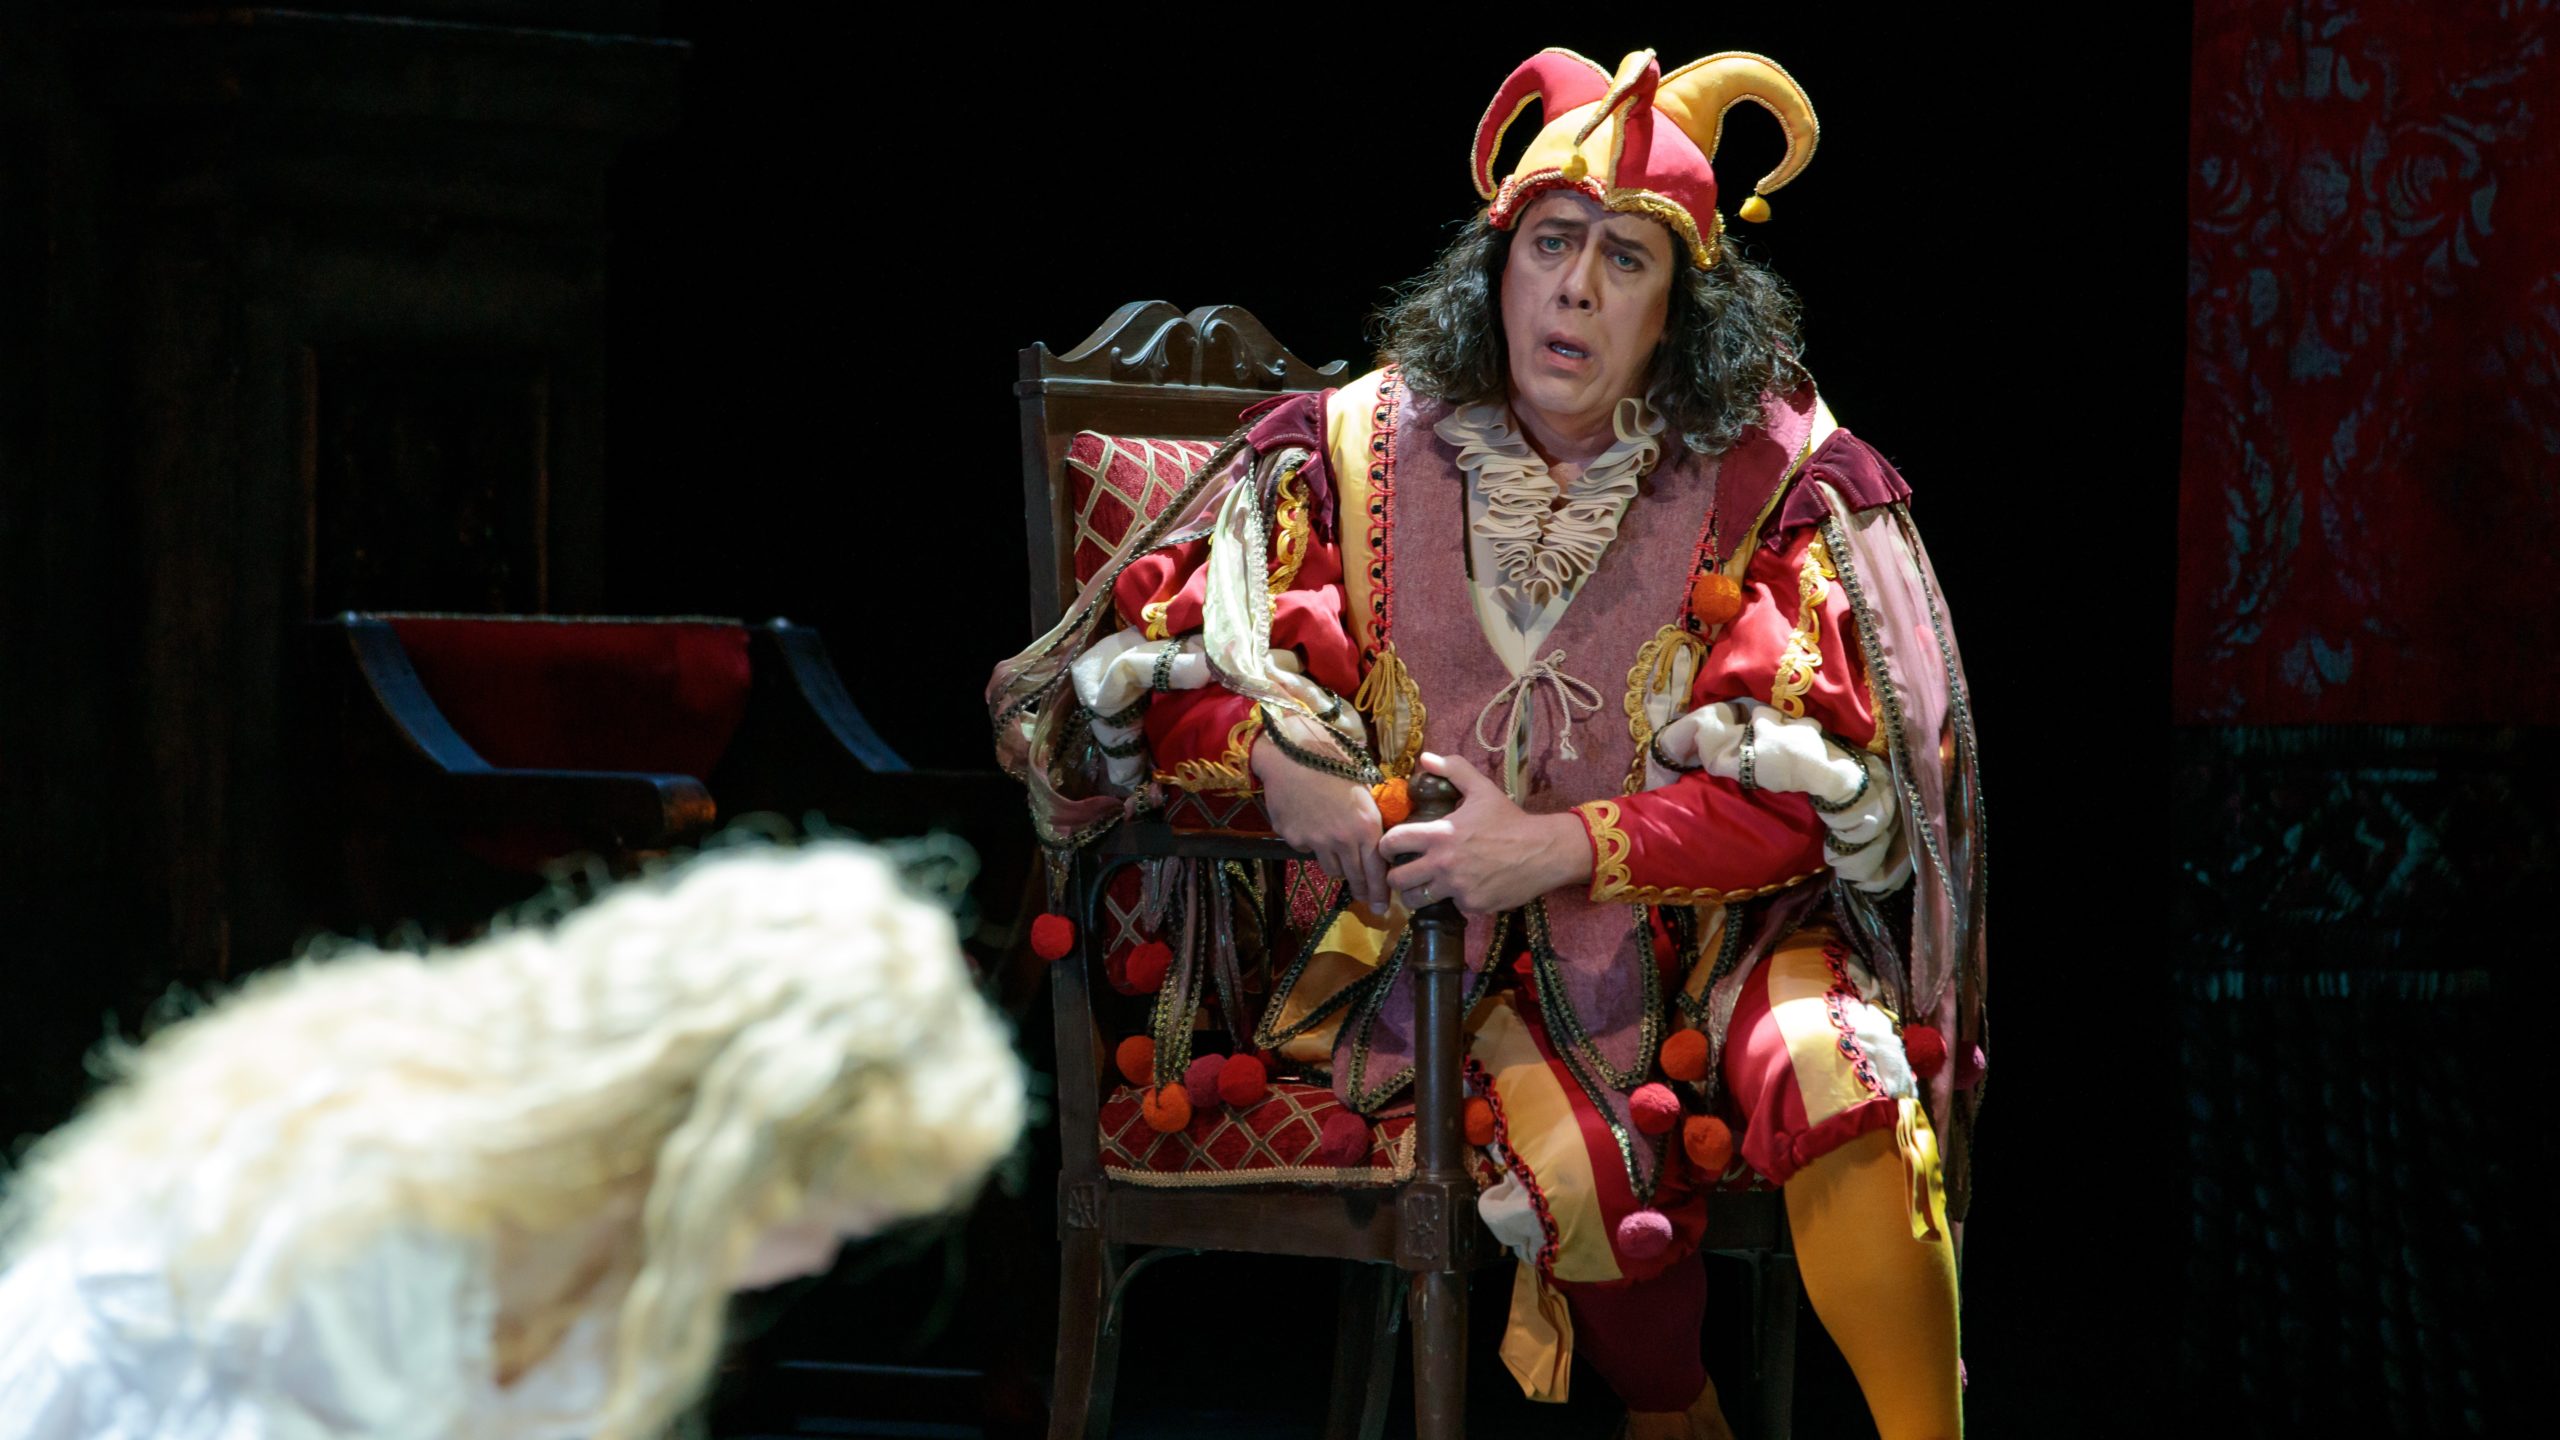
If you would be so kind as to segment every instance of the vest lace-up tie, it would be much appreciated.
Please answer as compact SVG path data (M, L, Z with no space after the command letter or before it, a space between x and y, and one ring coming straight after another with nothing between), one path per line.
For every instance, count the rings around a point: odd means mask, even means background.
M1558 717L1557 757L1566 761L1579 758L1571 734L1576 710L1586 714L1599 711L1603 699L1593 686L1565 672L1561 667L1565 654L1558 648L1525 669L1492 696L1478 715L1474 736L1485 749L1500 756L1510 736L1518 735L1526 709L1533 705L1541 683L1552 693ZM1499 711L1505 712L1501 738L1487 738L1484 725Z

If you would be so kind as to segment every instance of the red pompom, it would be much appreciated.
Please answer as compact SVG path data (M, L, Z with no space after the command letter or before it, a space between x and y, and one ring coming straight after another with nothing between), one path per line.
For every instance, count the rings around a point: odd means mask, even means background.
M1682 1081L1699 1081L1707 1074L1709 1046L1707 1037L1702 1031L1683 1029L1674 1032L1662 1044L1659 1055L1660 1065L1664 1073L1672 1079Z
M1053 962L1063 958L1073 950L1075 939L1075 926L1066 915L1050 912L1034 918L1030 933L1031 948L1040 959Z
M1141 1035L1128 1037L1119 1043L1114 1054L1114 1063L1121 1076L1131 1085L1145 1086L1151 1084L1155 1047L1152 1038Z
M1734 1150L1734 1138L1728 1124L1712 1115L1687 1118L1682 1127L1682 1140L1684 1151L1702 1174L1710 1177L1722 1175L1730 1163Z
M1171 966L1172 952L1164 942L1151 940L1133 947L1127 956L1124 973L1130 987L1139 992L1152 991L1160 987Z
M1638 1129L1647 1135L1659 1135L1667 1132L1679 1123L1682 1113L1681 1101L1669 1087L1658 1083L1648 1083L1634 1091L1629 1102L1633 1120Z
M1483 1097L1470 1097L1464 1102L1463 1123L1465 1138L1470 1145L1481 1146L1491 1144L1496 1137L1496 1118L1491 1104Z
M1987 1071L1987 1056L1983 1047L1978 1044L1972 1047L1958 1064L1953 1087L1960 1091L1971 1090Z
M1948 1048L1942 1034L1932 1026L1916 1025L1906 1027L1902 1036L1905 1052L1915 1076L1924 1081L1931 1079L1943 1068L1948 1058Z
M1240 1054L1228 1058L1217 1077L1217 1094L1229 1106L1241 1109L1257 1104L1268 1095L1268 1074L1266 1064L1256 1055Z
M1141 1114L1146 1124L1158 1133L1168 1133L1186 1128L1192 1118L1191 1105L1181 1086L1169 1085L1142 1095L1140 1103Z
M1620 1254L1636 1260L1648 1260L1658 1257L1668 1249L1674 1234L1671 1222L1658 1210L1646 1209L1629 1214L1616 1227L1616 1248Z
M1214 1054L1195 1056L1185 1070L1182 1085L1194 1112L1205 1110L1218 1102L1220 1077L1228 1057Z
M1369 1163L1371 1147L1369 1128L1360 1116L1347 1110L1337 1110L1325 1120L1320 1133L1319 1158L1326 1165L1341 1168L1365 1166Z

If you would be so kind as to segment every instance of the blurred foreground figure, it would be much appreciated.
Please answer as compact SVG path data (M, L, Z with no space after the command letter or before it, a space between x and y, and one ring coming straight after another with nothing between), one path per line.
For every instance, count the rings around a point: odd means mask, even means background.
M8 1196L8 1270L0 1278L0 1440L316 1440L320 1437L639 1440L661 1434L707 1380L729 1294L826 1269L843 1240L961 1202L1015 1141L1024 1117L1022 1073L996 1017L971 986L948 914L902 891L897 870L875 852L836 844L709 856L614 893L552 928L512 932L433 958L362 951L256 978L237 997L156 1036L127 1059L122 1080L32 1154Z

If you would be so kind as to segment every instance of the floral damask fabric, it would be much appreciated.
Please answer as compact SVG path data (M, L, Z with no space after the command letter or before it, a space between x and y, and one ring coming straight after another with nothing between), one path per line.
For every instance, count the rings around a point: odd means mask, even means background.
M2559 5L2527 0L2450 7L2246 0L2198 7L2191 95L2189 345L2181 499L2175 710L2182 721L2257 723L2560 723L2560 610L2548 591L2560 526L2560 185Z

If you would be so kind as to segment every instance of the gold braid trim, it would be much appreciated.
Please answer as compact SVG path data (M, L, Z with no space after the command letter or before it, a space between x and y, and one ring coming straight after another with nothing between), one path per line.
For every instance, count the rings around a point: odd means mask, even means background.
M1251 746L1263 723L1261 711L1257 706L1230 730L1225 754L1218 760L1191 759L1179 763L1172 772L1156 770L1155 779L1190 792L1209 794L1249 793L1256 788L1250 766Z
M1624 793L1632 794L1643 788L1647 754L1654 733L1645 705L1649 695L1668 683L1683 647L1696 652L1692 665L1702 658L1706 647L1678 625L1665 625L1641 647L1628 673L1624 709L1634 753L1624 785Z
M1595 850L1594 873L1589 898L1595 902L1617 898L1631 888L1627 860L1633 845L1618 825L1622 812L1619 804L1610 800L1594 800L1575 807L1588 824Z
M1770 704L1794 719L1806 716L1804 698L1813 681L1813 672L1822 665L1819 611L1826 592L1825 581L1838 579L1824 540L1818 536L1812 540L1800 571L1800 609L1796 626L1776 665Z
M1289 588L1297 576L1308 551L1311 523L1308 511L1307 487L1300 474L1303 465L1294 465L1281 477L1276 487L1274 557L1268 590L1275 597Z
M1418 686L1389 641L1352 695L1351 704L1370 715L1376 735L1383 773L1389 777L1411 777L1424 744L1425 706Z

